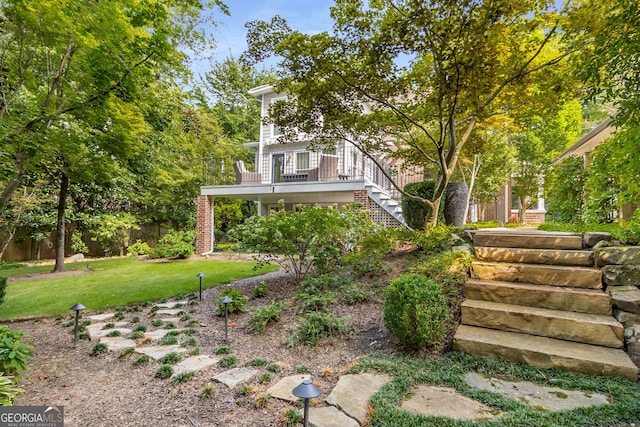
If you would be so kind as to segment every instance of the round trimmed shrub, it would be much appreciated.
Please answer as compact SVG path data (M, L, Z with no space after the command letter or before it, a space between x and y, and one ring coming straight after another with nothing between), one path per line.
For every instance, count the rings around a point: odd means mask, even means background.
M420 274L404 274L391 281L389 286L385 292L385 298L383 308L383 315L385 327L398 338L401 343L414 349L435 348L444 341L446 333L447 302L440 285L432 279Z

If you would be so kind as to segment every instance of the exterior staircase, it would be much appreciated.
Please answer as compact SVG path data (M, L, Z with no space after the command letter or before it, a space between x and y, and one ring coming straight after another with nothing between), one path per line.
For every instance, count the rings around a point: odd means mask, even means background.
M602 289L601 271L594 267L593 251L583 249L582 237L570 234L533 231L490 230L476 232L473 239L476 247L476 260L471 267L471 277L465 285L465 300L462 305L462 320L454 338L454 349L475 355L517 361L541 368L555 368L602 376L620 377L636 382L639 370L624 351L624 328L612 315L611 297Z
M394 199L386 190L375 184L369 182L365 184L370 199L392 216L402 225L407 226L406 222L402 214L402 208L399 201Z

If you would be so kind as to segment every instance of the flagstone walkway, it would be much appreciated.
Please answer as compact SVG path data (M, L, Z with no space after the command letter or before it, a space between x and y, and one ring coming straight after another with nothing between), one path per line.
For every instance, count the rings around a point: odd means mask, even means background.
M136 340L124 337L135 331L136 323L116 321L116 313L99 314L87 317L93 322L85 328L91 340L106 344L110 351L120 351L130 348L136 353L158 361L170 353L186 354L191 350L179 344L160 345L160 341L167 335L179 335L188 329L177 327L185 313L182 308L194 303L182 300L159 304L148 314L139 314L153 318L157 329L144 331L141 339ZM309 409L309 422L317 427L356 427L366 424L369 399L393 379L388 375L364 372L359 374L349 374L341 376L323 402L325 406L317 406L317 402ZM607 404L609 399L604 395L544 387L525 382L515 383L471 373L464 380L471 387L503 394L537 408L552 411ZM400 403L400 409L428 416L439 416L462 420L484 420L501 415L497 411L458 393L455 389L425 385L418 385L408 391L407 398ZM218 365L222 358L217 355L189 354L173 366L173 376L205 370ZM312 379L310 375L293 375L283 377L266 391L272 397L293 403L299 399L292 395L292 389L306 379ZM259 374L259 370L246 367L234 367L215 374L212 378L230 388L246 383ZM330 390L322 390L324 394Z

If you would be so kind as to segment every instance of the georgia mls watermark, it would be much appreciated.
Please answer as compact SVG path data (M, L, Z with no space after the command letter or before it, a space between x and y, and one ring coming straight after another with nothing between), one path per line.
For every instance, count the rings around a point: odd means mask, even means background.
M0 427L64 427L64 406L2 406L0 409Z

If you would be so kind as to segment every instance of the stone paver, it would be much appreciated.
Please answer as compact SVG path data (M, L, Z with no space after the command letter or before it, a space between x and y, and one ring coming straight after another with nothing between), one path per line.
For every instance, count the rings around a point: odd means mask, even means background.
M515 382L502 380L495 378L488 378L475 373L470 373L464 378L469 386L485 390L499 393L522 401L532 407L539 408L551 411L568 410L582 407L586 407L607 404L609 403L608 397L599 393L587 392L540 386L530 382L523 381Z
M184 311L183 309L160 309L155 312L156 316L165 316L163 315L170 316L175 316Z
M128 328L123 328L130 324L127 322L110 322L114 324L114 328L104 329L104 326L109 323L102 323L98 323L92 324L87 326L87 331L92 339L95 338L99 338L107 336L110 333L114 331L119 331L121 335L126 335L132 332L132 330Z
M115 315L115 313L105 313L103 314L94 315L87 317L91 320L98 321L103 321L114 317Z
M164 309L172 309L176 307L176 305L180 306L184 306L188 305L189 301L185 300L181 300L179 301L175 301L163 303L159 303L155 305L159 307L159 308Z
M333 406L327 407L309 407L309 421L311 425L318 427L359 427L358 422L348 416Z
M136 348L136 352L139 353L145 354L154 359L157 360L172 352L185 353L186 349L177 345L173 345L169 346L144 346Z
M158 329L156 330L148 331L144 332L144 336L147 337L151 338L153 340L159 340L163 338L169 331L169 330L162 329Z
M400 408L407 411L427 416L438 416L456 419L457 420L486 420L498 415L497 411L474 400L460 394L454 388L439 387L424 385L418 385L410 391L411 397L401 403Z
M312 376L304 374L289 376L283 378L267 390L267 393L274 397L287 401L291 402L295 402L300 399L292 394L292 390L297 386L304 380L310 380Z
M158 320L160 320L165 323L175 323L180 321L180 318L176 317L163 317Z
M337 407L362 424L367 416L367 405L370 398L392 379L389 376L380 374L362 373L363 374L345 375L341 377L331 393L325 400L326 403Z
M101 337L99 342L106 344L109 350L115 351L136 346L136 342L133 340L121 337Z
M174 365L174 376L186 372L192 372L201 370L209 367L213 365L217 364L220 359L215 357L212 357L208 355L200 355L196 356L189 357Z
M246 368L235 368L221 373L213 377L216 380L226 385L231 389L239 384L247 381L257 374L260 371L253 369Z

